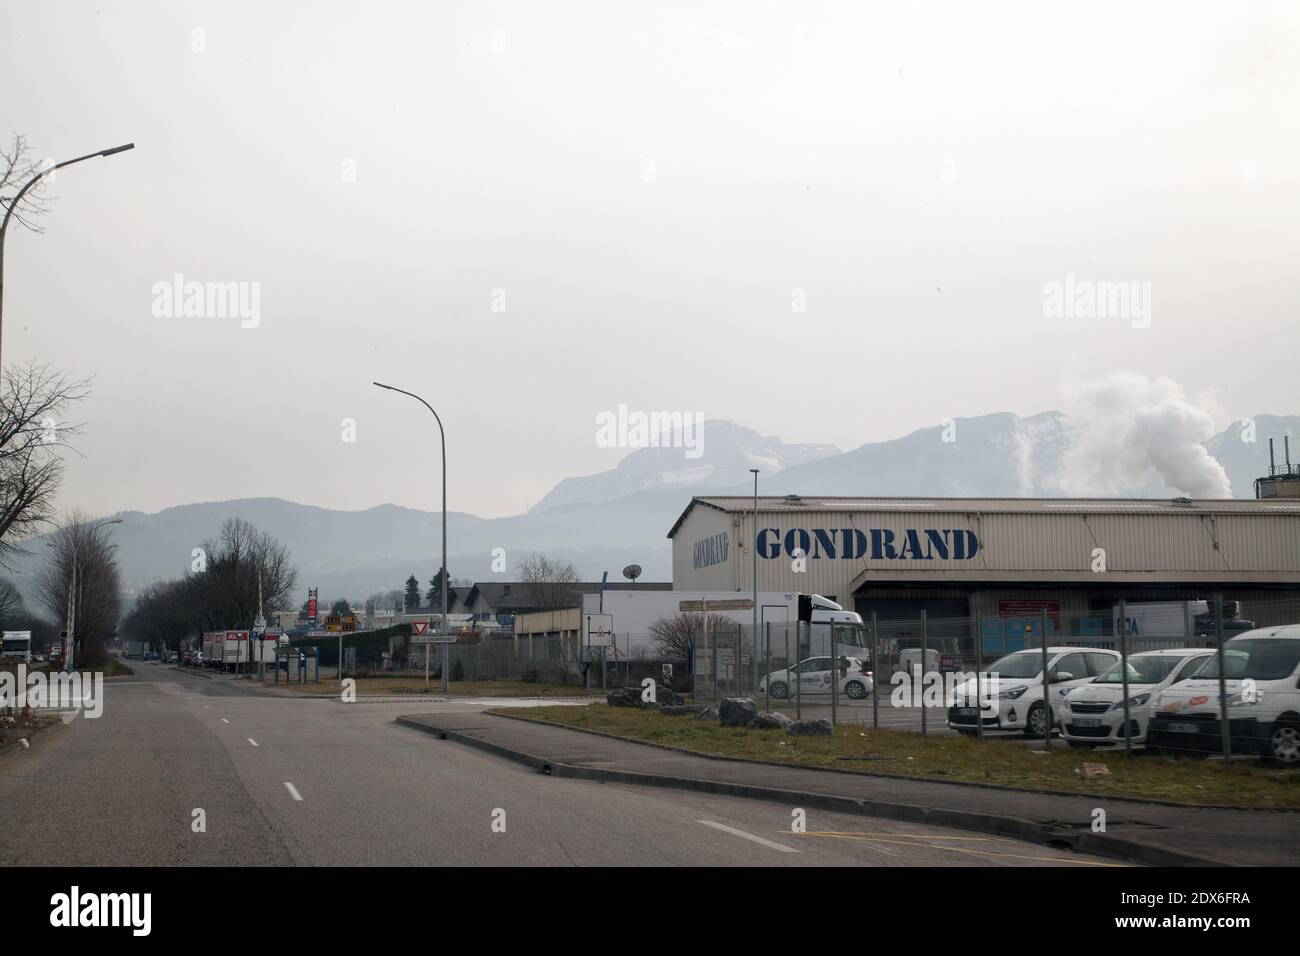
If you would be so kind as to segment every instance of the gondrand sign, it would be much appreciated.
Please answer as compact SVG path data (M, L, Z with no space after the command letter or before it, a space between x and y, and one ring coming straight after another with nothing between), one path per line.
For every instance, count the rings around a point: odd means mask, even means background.
M694 543L693 564L694 569L699 569L726 562L729 552L729 536L727 532L722 532Z
M779 529L760 530L756 542L758 555L766 559L806 557L811 560L823 559L920 560L968 560L974 557L980 548L974 531L962 529L907 529L897 532L890 529L791 529L782 536Z

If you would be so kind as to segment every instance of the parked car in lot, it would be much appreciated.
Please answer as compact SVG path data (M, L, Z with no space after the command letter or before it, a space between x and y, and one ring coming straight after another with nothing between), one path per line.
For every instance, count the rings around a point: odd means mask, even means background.
M1232 751L1237 754L1256 754L1290 766L1300 764L1300 624L1253 630L1225 642L1223 654L1228 726ZM1159 692L1152 700L1152 713L1147 739L1148 748L1173 753L1220 753L1222 746L1222 713L1220 703L1219 661L1217 652L1210 655L1194 675Z
M832 688L832 668L835 660L829 656L807 658L790 668L772 672L760 679L757 692L761 696L769 692L774 699L786 699L795 695L831 694ZM840 662L839 693L850 699L863 699L870 695L874 688L873 675L859 658L841 657Z
M1056 719L1063 738L1074 748L1124 744L1128 735L1136 745L1144 744L1151 713L1151 699L1163 689L1195 673L1213 651L1201 647L1147 651L1129 655L1126 663L1117 663L1094 680L1073 689L1056 704ZM1124 682L1126 669L1129 695L1129 727L1124 726Z
M987 730L1022 730L1027 736L1046 737L1056 722L1043 698L1042 652L1040 648L1013 652L986 666L980 679L987 706L982 706L977 697L976 680L966 681L955 688L953 705L949 708L947 726L964 734L975 734L980 723ZM1105 672L1121 659L1118 652L1106 649L1062 646L1048 648L1048 677L1052 692L1060 698Z

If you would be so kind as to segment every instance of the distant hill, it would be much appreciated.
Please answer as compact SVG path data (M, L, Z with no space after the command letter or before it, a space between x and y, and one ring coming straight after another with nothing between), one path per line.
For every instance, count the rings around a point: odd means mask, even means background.
M1070 422L1056 411L1023 418L1006 412L955 420L955 441L945 442L942 425L841 453L826 445L791 445L725 421L706 424L705 453L696 463L683 458L680 450L646 449L632 452L611 472L563 481L528 514L489 519L456 512L448 514L449 567L454 577L490 581L493 548L506 549L507 569L502 579L513 579L518 561L534 550L574 563L585 579L596 580L607 569L615 580L625 564L642 564L646 581L671 579L671 548L665 534L694 494L748 494L753 487L747 468L759 467L762 494L990 496L1060 496L1062 470L1072 434ZM425 586L439 563L440 514L386 504L358 512L337 511L271 498L185 504L152 514L123 512L124 524L113 528L126 586L131 593L153 581L180 576L189 565L192 552L229 517L241 517L276 536L290 548L299 569L299 591L318 586L322 599L362 599L377 591L398 588L413 571ZM1267 471L1269 436L1276 438L1279 464L1284 434L1293 437L1293 460L1300 457L1300 416L1255 416L1255 442L1244 442L1238 422L1203 445L1226 470L1234 497L1253 497L1253 480ZM1152 473L1124 488L1126 495L1170 497L1177 493ZM13 578L33 607L32 562L45 550L37 541L32 559L18 562Z

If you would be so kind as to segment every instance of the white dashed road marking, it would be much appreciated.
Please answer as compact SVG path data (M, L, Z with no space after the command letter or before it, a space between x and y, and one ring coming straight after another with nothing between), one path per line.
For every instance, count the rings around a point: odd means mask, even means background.
M291 782L285 782L285 786L289 792L292 798L296 801L303 801L303 798Z
M789 853L798 853L799 851L795 849L758 836L714 821L699 820L698 823L742 838L778 851Z
M221 717L222 722L225 723L229 724L230 722L229 720L223 717L222 719Z
M258 747L260 745L252 738L247 738L249 743L254 747Z

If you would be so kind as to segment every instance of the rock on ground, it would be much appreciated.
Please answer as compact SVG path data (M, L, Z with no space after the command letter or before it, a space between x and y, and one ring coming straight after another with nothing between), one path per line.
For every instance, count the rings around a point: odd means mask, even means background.
M831 736L833 729L829 720L820 718L814 719L792 721L786 730L788 734L794 736Z
M746 698L724 698L719 702L718 709L719 719L722 726L746 726L756 717L758 712L753 700Z

